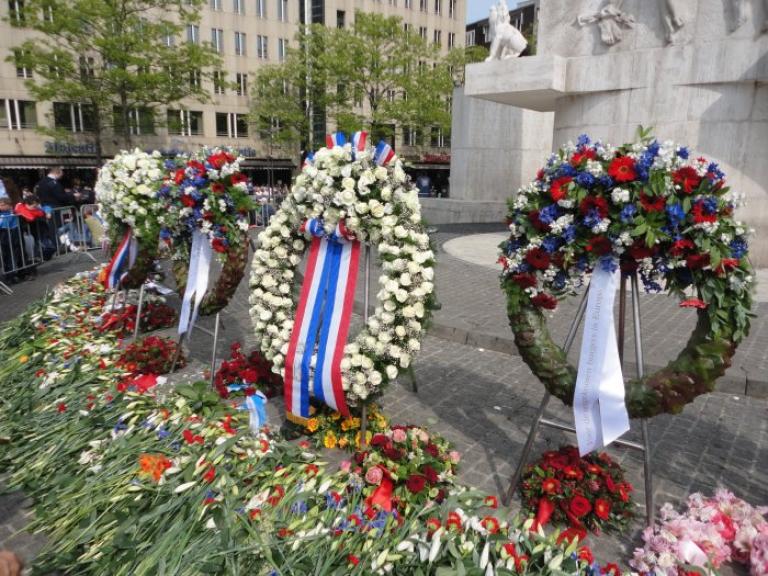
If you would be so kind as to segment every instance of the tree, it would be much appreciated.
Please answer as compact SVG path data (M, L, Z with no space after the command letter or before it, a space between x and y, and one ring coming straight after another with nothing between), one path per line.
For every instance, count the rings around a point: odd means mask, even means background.
M207 101L210 97L203 84L221 65L221 59L210 47L199 43L199 12L204 0L26 0L22 12L9 19L14 26L29 28L39 33L16 48L8 59L33 71L33 78L27 81L29 91L38 100L63 102L83 106L89 115L99 162L102 158L104 129L111 126L128 147L131 142L131 133L152 125L152 117L157 106L166 106L186 98ZM192 41L180 42L179 37L185 30Z

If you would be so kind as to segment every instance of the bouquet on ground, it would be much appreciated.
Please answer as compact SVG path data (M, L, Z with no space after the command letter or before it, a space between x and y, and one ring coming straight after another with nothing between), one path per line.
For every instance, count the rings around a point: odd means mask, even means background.
M634 505L631 498L633 488L625 479L623 469L605 453L591 453L582 458L576 447L568 446L555 451L546 451L539 461L526 467L520 487L525 510L531 515L535 515L535 523L542 526L551 521L564 524L586 536L586 529L598 533L602 530L623 530L634 515Z
M316 446L331 449L337 448L351 450L355 450L360 448L362 418L352 415L345 417L338 412L324 406L311 416L304 425L304 431L313 437ZM376 403L368 404L367 415L366 441L369 445L374 435L388 432L389 425L388 420Z
M353 467L349 469L351 474L358 477L364 486L363 490L369 504L387 511L396 508L405 513L412 509L417 509L431 502L442 502L454 484L457 465L460 459L458 452L452 451L446 440L419 427L395 425L385 432L373 435L368 450L355 453Z
M230 358L222 362L214 377L214 384L220 396L225 399L241 391L245 395L251 395L259 391L269 398L281 394L283 385L282 379L271 370L271 364L262 356L258 350L254 350L247 356L243 353L241 344L236 342L231 345L230 352Z
M661 508L659 520L655 526L647 528L643 533L644 547L636 549L630 564L643 575L674 576L688 573L714 575L723 564L731 561L750 567L751 576L768 575L768 522L766 518L768 507L754 507L727 490L721 489L708 499L698 492L688 497L687 510L678 513L669 502Z
M178 345L173 339L157 336L147 336L129 345L123 352L118 360L117 364L133 375L144 374L150 374L159 375L171 372L174 360L178 352L176 367L183 367L186 363L183 353L179 353Z

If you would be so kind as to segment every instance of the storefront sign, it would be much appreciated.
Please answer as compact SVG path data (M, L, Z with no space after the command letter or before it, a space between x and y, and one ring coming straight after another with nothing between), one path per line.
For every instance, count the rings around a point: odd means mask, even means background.
M46 141L44 144L46 154L65 155L92 155L96 154L96 145L93 143L76 143L78 144L54 141Z

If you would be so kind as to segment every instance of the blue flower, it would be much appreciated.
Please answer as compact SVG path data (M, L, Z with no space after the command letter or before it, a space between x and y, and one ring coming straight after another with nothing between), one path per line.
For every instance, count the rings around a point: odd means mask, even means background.
M170 435L170 432L162 426L160 426L157 430L156 432L157 436L160 440L164 439Z
M602 221L599 211L595 208L593 208L588 210L587 214L584 217L583 222L586 227L591 228L598 225Z
M731 241L729 246L731 250L731 255L733 258L740 259L747 253L748 249L747 241L740 237L738 237Z
M594 176L588 172L581 172L575 177L575 182L580 186L584 188L592 188L595 184L596 181Z
M585 256L581 256L576 263L576 265L577 269L581 271L585 271L589 269L589 262L587 257Z
M683 159L688 159L689 155L689 151L687 147L679 147L676 152L677 156Z
M605 188L608 189L612 188L614 185L613 179L607 174L603 174L598 178L598 182L600 186Z
M636 207L632 204L626 204L622 210L620 214L620 218L623 223L630 223L632 222L637 211Z
M574 167L567 163L562 163L558 169L557 176L560 177L574 177L577 175L577 171Z
M587 134L582 134L578 136L577 141L577 147L580 147L587 146L592 142Z
M559 217L559 208L556 204L552 204L540 210L539 217L542 223L550 224Z
M679 203L674 203L676 204L668 205L666 208L667 217L669 221L671 226L678 227L684 220L686 215L682 205Z
M113 432L118 433L127 429L128 425L124 423L122 418L120 418L117 423L113 428Z
M713 162L708 165L707 171L709 179L712 181L716 180L720 180L725 178L725 174L720 170L718 164Z
M566 275L563 271L559 271L556 275L552 282L553 288L557 290L562 290L565 286L566 279Z
M563 233L563 237L566 243L570 244L575 241L576 237L576 226L572 225L567 226Z
M291 507L291 512L296 515L301 515L306 513L308 509L306 502L302 501L296 501Z
M701 201L705 214L709 215L716 214L718 209L718 203L716 198L712 197L707 197L701 200Z
M560 244L560 239L556 237L552 236L548 236L543 239L542 243L543 249L549 253L553 253L559 248Z
M602 270L608 272L615 272L618 267L616 262L614 258L610 256L604 256L600 258L599 262Z

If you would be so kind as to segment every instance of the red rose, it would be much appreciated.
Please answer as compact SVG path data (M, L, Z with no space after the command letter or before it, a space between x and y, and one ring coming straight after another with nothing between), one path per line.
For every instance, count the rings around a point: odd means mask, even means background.
M686 256L686 262L687 266L692 270L701 269L709 265L710 261L710 255L707 253L703 254L693 254Z
M438 481L438 474L431 465L427 464L422 467L421 471L429 484L436 484Z
M597 210L598 213L601 218L605 218L608 214L609 209L607 201L602 196L586 196L579 205L580 214L584 215L588 214L593 209Z
M185 194L181 196L181 201L184 206L191 208L196 206L196 202L192 196Z
M680 185L686 194L691 194L697 189L702 180L694 168L689 166L685 166L680 168L673 173L673 179L674 183Z
M211 483L215 478L216 470L215 472L215 467L211 465L212 466L209 466L205 473L204 472L203 478L206 482Z
M531 223L536 230L546 232L550 230L550 226L540 220L540 214L539 210L533 210L528 213L528 217Z
M611 504L609 501L599 498L595 502L594 508L595 514L599 518L606 521L609 517L611 509Z
M520 287L524 288L535 287L537 284L537 280L535 274L525 273L518 273L513 275L512 276L512 281L519 285Z
M550 262L550 258L548 253L540 247L535 247L527 252L525 256L526 262L536 269L543 270L548 269Z
M184 169L177 169L174 175L174 182L176 185L180 185L186 177Z
M238 172L238 173L233 174L231 177L231 183L234 185L245 182L247 182L247 177L243 174Z
M670 255L676 257L684 254L687 250L691 250L695 248L695 244L691 240L687 239L681 239L673 242L673 246L669 251Z
M639 196L640 202L642 207L648 212L659 212L663 211L666 203L665 199L662 197L651 197L646 195L645 193L641 192Z
M607 238L603 236L595 236L589 240L588 244L585 249L598 255L602 256L610 253L612 249L612 245L611 241Z
M63 413L66 412L67 408L67 405L64 403L59 403L57 406L57 410L59 413Z
M211 190L216 194L220 194L224 193L226 189L224 185L219 182L215 182L211 184Z
M621 156L612 160L608 168L608 174L617 182L630 182L636 179L637 175L635 169L635 162L631 157Z
M531 300L532 304L540 308L551 310L554 310L557 306L557 299L551 295L541 292L534 296Z
M370 444L375 447L380 446L384 446L389 443L389 439L383 434L377 433L372 438Z
M407 478L406 483L406 487L411 493L416 494L420 493L424 489L426 484L426 479L424 475L418 474L412 474Z
M571 513L578 518L582 517L589 513L592 509L590 502L584 497L576 493L572 498L569 504L569 509Z
M552 182L550 192L552 200L556 202L566 197L567 193L567 185L574 180L572 177L562 177L557 179Z
M211 243L213 250L220 253L224 253L227 251L227 247L223 240L219 238L214 238Z

